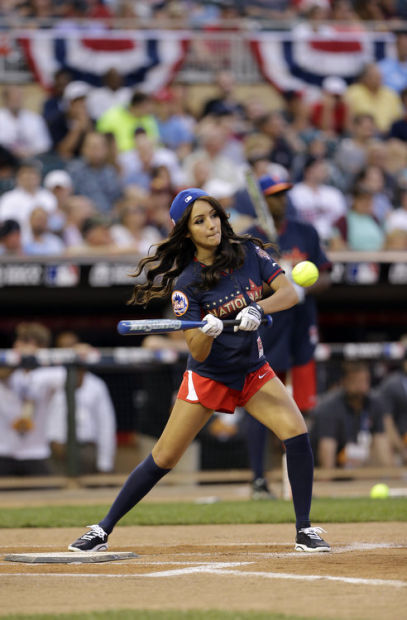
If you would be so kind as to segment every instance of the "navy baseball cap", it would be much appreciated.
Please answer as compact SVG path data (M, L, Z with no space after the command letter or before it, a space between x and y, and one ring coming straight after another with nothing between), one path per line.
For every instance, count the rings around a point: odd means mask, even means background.
M20 231L21 229L19 222L15 220L11 219L7 219L0 223L0 240L12 233L15 232Z
M171 205L170 210L170 216L175 225L178 222L188 207L199 198L209 196L207 192L198 188L189 188L184 190L183 190L176 195Z
M278 194L286 191L293 187L291 183L290 183L271 178L271 176L265 175L259 179L259 184L262 191L265 196Z

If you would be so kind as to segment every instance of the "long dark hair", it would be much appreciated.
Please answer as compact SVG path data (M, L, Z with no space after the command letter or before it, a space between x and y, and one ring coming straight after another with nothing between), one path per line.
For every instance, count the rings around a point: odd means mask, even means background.
M167 297L171 292L174 281L193 260L196 250L195 246L188 236L188 221L193 205L192 203L186 210L169 235L167 239L156 245L155 253L142 259L132 277L137 278L145 271L145 281L141 283L136 283L129 304L146 304L154 298ZM220 279L222 270L241 268L245 257L244 243L251 241L263 248L268 247L262 241L249 235L239 235L235 233L228 220L228 216L218 201L212 197L203 197L198 199L208 202L213 208L220 219L221 225L221 242L216 250L214 263L204 267L201 274L201 279L193 284L201 290L208 290L214 287Z

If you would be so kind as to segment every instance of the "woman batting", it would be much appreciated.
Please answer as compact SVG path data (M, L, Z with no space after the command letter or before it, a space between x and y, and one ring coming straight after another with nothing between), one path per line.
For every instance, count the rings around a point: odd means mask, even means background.
M185 336L190 353L186 371L168 421L151 454L133 470L104 518L68 547L70 551L101 551L107 549L109 535L118 521L145 496L160 479L173 468L215 410L233 413L236 406L244 406L249 413L275 433L284 443L296 517L295 549L310 552L330 551L330 546L320 536L321 528L311 527L309 516L311 504L313 477L313 458L306 426L297 406L266 361L257 330L264 316L292 307L298 300L295 290L277 263L273 262L260 240L235 234L221 205L203 190L192 188L179 192L169 210L175 226L168 238L156 247L155 254L140 261L135 277L146 271L146 282L135 285L132 303L144 304L155 297L171 295L175 316L191 320L206 320L204 327L186 331ZM236 318L240 323L229 331L223 324L221 318ZM263 282L274 290L270 297L262 299Z

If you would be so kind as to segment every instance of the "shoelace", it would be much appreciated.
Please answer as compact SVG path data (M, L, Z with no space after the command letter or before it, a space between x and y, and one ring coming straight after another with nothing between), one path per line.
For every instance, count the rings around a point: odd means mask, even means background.
M321 540L321 537L318 535L321 533L327 533L325 532L327 531L320 527L311 527L307 528L304 528L299 531L301 531L308 535L311 539Z
M94 538L99 537L103 539L106 535L106 534L102 528L98 525L88 525L87 527L91 528L91 529L88 533L84 534L81 538L86 540L90 540L90 541Z

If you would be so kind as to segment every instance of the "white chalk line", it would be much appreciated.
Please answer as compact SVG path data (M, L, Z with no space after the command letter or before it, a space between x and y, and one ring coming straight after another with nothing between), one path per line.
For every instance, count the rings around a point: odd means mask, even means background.
M225 568L228 566L246 566L254 563L249 562L245 563L225 563L223 568L212 566L199 566L169 571L161 571L152 573L132 575L126 574L62 573L2 573L2 577L23 577L50 578L61 577L111 579L115 579L166 578L184 576L189 576L195 574L208 574L212 576L229 576L244 577L245 579L255 577L269 579L291 580L316 582L317 581L330 581L355 585L377 586L401 588L405 588L407 583L399 580L368 579L323 575L309 575L252 571L241 571Z
M387 586L400 588L407 586L405 582L398 580L367 579L359 578L341 577L326 575L302 575L286 573L261 572L253 571L245 572L233 570L215 569L211 569L208 567L199 567L199 572L193 569L189 569L169 571L164 571L157 573L152 573L141 575L144 577L167 577L178 576L193 573L191 572L208 573L215 575L221 575L245 577L255 577L273 579L282 579L306 581L314 581L325 580L358 585Z
M180 565L184 568L132 575L120 573L112 574L103 573L99 574L91 573L34 573L30 572L24 573L2 573L2 577L25 577L29 576L36 577L115 578L137 579L142 578L163 578L185 576L196 574L218 575L272 579L308 581L330 581L355 585L378 586L402 588L406 587L407 583L400 580L368 579L327 575L303 575L288 573L278 573L262 571L247 571L233 570L239 567L246 567L256 562L223 562L159 561L136 561L136 566L149 566ZM386 548L406 548L406 545L391 543L354 543L335 550L340 553L360 550L367 551ZM258 554L264 559L268 557L321 557L320 554L309 554L303 552L289 554L273 553ZM38 565L29 564L31 569ZM9 563L1 562L3 566ZM241 544L234 544L234 546L241 546Z

